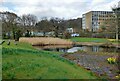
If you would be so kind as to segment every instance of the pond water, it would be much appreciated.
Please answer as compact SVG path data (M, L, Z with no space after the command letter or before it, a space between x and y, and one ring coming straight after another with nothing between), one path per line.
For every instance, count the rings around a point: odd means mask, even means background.
M112 48L107 47L93 46L84 46L78 45L74 46L70 45L52 45L50 46L34 46L35 48L44 50L49 51L53 51L64 52L73 53L80 50L92 52L120 52L120 48L116 48L110 47Z

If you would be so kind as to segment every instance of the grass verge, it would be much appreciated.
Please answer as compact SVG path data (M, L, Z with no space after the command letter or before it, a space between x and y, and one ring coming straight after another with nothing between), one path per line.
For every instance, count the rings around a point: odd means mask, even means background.
M19 43L16 45L14 45L14 43L9 44L11 45L6 45L6 43L3 44L2 55L2 71L3 69L2 75L3 79L97 79L97 77L90 72L80 67L79 67L73 63L66 60L59 56L60 53L56 52L50 52L41 50L37 50L33 48L30 44L23 43Z

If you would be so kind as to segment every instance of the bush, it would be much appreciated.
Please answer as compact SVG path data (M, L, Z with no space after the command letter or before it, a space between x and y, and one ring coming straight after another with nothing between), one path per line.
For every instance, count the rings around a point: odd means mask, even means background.
M5 33L2 33L2 38L4 39L8 38L7 37Z
M90 32L81 32L80 35L80 37L92 37L92 33Z
M30 33L28 29L25 35L25 37L30 37L31 35L31 31Z
M19 41L19 39L22 35L20 30L17 30L15 36L15 40L18 41Z
M65 32L64 34L64 38L67 39L71 38L71 34L69 32Z
M96 33L92 34L92 37L101 38L105 38L114 39L115 38L115 34L113 33L108 33L104 32L106 33Z

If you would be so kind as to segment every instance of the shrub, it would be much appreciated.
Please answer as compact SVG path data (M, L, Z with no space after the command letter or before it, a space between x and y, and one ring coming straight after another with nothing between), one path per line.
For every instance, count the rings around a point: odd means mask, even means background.
M19 39L22 35L20 30L17 30L15 36L15 40L18 41L19 41Z
M67 39L71 38L71 34L69 32L65 32L64 34L64 38Z
M25 37L30 37L31 35L31 33L28 29L25 35Z

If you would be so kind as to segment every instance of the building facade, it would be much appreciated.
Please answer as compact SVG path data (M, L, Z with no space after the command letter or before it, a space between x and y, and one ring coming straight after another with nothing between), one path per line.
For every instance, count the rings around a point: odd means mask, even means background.
M118 3L118 7L120 7L120 0Z
M69 33L73 33L73 28L68 28L65 30Z
M89 31L93 32L97 32L99 29L101 24L105 21L109 19L113 18L113 16L108 16L113 14L113 12L111 11L91 11L89 12L88 12L82 15L82 29L87 29Z

